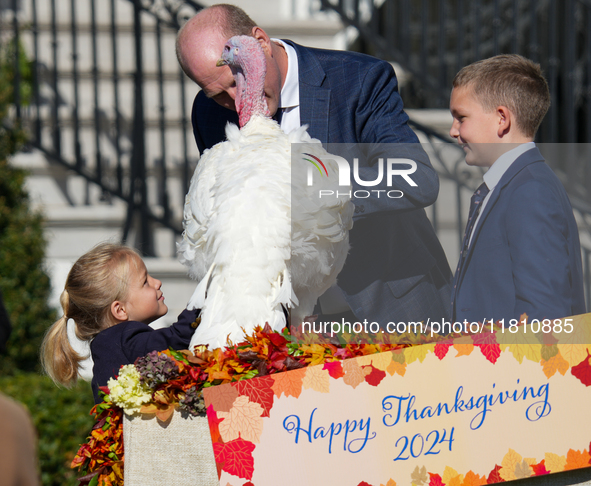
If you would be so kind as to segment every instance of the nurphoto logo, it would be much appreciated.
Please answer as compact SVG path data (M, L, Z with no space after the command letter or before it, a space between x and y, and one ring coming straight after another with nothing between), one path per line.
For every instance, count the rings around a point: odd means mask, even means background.
M418 186L410 176L417 170L417 163L413 160L406 158L378 158L377 164L372 168L377 169L377 177L372 180L363 180L360 173L359 158L353 158L353 172L349 163L344 157L336 155L324 156L324 163L320 158L309 153L304 153L304 160L310 162L307 171L307 183L309 187L314 185L314 175L317 171L321 177L330 177L326 166L329 161L334 161L338 168L338 186L348 188L348 191L336 191L328 189L319 189L319 197L335 196L340 197L367 198L373 195L379 198L382 193L391 198L400 198L404 196L403 190L387 190L393 186L394 177L400 177L412 187ZM356 184L363 187L373 187L380 186L385 188L381 189L351 191L351 173Z

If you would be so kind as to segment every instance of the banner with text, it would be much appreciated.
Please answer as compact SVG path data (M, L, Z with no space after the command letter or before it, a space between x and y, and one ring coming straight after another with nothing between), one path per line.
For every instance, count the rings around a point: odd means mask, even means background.
M210 428L221 485L289 486L334 484L372 486L489 484L590 466L591 416L588 412L591 401L591 344L574 344L558 335L549 344L532 344L525 332L513 333L511 342L497 343L496 333L464 337L450 341L408 347L393 351L315 366L204 389ZM591 313L574 317L578 328L591 332Z

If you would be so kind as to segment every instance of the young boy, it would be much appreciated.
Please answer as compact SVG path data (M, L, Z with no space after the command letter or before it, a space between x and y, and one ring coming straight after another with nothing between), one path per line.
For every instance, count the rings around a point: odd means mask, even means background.
M504 319L507 326L510 319L519 319L524 312L531 319L558 318L585 313L580 245L578 231L567 194L557 177L547 165L533 142L535 134L550 105L550 97L547 84L538 65L518 55L500 55L465 66L455 77L450 102L453 124L449 134L464 148L467 164L488 168L483 183L473 197L461 254L452 289L452 317L454 321L479 321Z

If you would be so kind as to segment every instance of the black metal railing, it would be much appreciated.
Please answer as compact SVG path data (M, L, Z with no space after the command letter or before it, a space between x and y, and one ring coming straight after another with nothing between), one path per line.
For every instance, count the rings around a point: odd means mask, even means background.
M474 61L502 53L519 53L541 64L547 76L554 104L540 132L540 142L591 142L591 1L583 0L387 0L380 2L370 0L321 0L323 8L336 10L346 24L356 26L361 36L363 49L384 58L398 63L413 76L413 95L408 94L406 104L413 103L418 107L447 107L452 79L459 69Z
M147 255L155 256L154 225L170 229L172 245L159 253L175 254L174 240L181 230L182 205L190 177L198 156L193 141L186 136L190 126L187 105L187 89L193 93L197 90L188 84L174 57L174 40L181 23L203 7L192 0L183 2L156 0L71 0L67 2L28 0L11 0L11 4L0 12L0 29L16 45L24 45L33 71L30 79L23 79L19 59L15 56L14 79L15 120L29 128L31 146L41 151L48 159L82 176L87 182L85 194L81 201L64 189L64 196L72 205L107 203L114 197L124 201L128 208L121 235L124 242L133 236L132 243ZM33 87L30 99L20 98L24 82ZM100 187L98 202L93 195L92 185ZM174 205L171 198L179 198Z

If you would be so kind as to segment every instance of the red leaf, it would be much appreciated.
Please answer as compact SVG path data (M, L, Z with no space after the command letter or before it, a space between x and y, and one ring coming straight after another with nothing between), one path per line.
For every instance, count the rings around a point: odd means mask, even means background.
M241 438L239 438L224 444L220 443L214 443L213 446L216 463L222 464L222 469L230 474L246 479L250 480L254 471L254 459L252 456L255 446L253 443L246 441Z
M543 475L550 474L550 472L546 470L545 465L545 460L543 460L538 464L531 465L531 466L534 472L534 475L538 476Z
M333 379L337 379L342 377L345 375L344 374L341 362L337 361L333 361L335 362L325 362L323 368L324 370L328 370L329 374Z
M371 373L365 376L365 381L369 384L373 386L377 386L387 374L383 371L378 369L370 365L372 369Z
M373 486L368 483L364 481L360 482L357 486Z
M475 334L471 336L473 342L475 346L483 344L497 344L496 334L488 332L487 333L485 329L483 332Z
M500 345L496 343L494 344L479 344L477 345L480 349L482 353L490 362L495 364L501 353Z
M284 346L287 342L287 341L284 336L278 333L272 332L266 337L277 347L281 347Z
M208 406L206 411L212 440L213 443L220 441L221 443L221 436L219 430L219 424L225 419L221 418L221 419L217 417L217 414L212 405Z
M482 353L490 362L494 364L497 360L501 354L501 350L499 345L496 340L496 335L492 333L488 332L484 332L477 334L473 335L472 338L474 345L479 347Z
M274 394L272 387L275 381L272 376L267 375L256 379L242 380L232 384L238 391L242 395L248 396L249 400L260 404L263 409L262 417L269 417L269 412L273 406Z
M487 484L492 484L496 483L505 482L505 480L501 477L499 472L502 467L503 466L495 465L495 468L492 470L487 479Z
M591 386L591 369L590 360L591 356L588 350L588 355L582 362L575 366L571 367L571 373L576 377L586 386Z
M445 483L442 482L442 478L437 474L429 473L430 479L429 486L445 486Z
M446 343L442 342L436 344L434 350L435 355L441 360L446 356L451 346L451 343Z
M245 483L244 482L243 486L253 486L255 485L251 482L249 481Z

